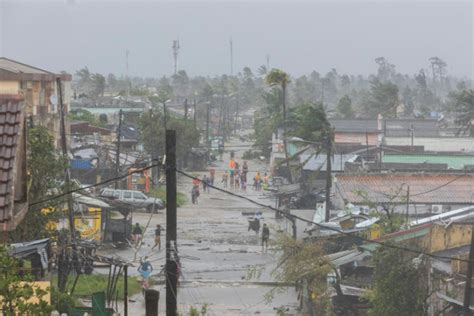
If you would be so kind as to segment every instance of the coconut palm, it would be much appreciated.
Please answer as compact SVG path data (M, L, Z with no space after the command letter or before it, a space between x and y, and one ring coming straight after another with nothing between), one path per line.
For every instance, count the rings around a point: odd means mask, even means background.
M273 87L278 85L281 89L282 93L281 103L282 101L283 123L283 128L284 132L283 139L285 155L288 171L289 169L289 180L292 184L292 177L288 152L287 145L286 136L287 138L286 123L287 118L286 111L286 98L287 86L290 82L290 78L287 73L279 69L272 69L266 76L265 80L268 85Z

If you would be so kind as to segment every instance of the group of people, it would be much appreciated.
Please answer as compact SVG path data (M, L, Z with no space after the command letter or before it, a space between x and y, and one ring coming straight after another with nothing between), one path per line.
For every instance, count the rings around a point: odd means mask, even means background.
M258 235L260 231L260 222L263 218L262 216L262 212L259 211L258 210L252 220L249 220L249 224L248 231L253 230ZM266 223L263 224L261 239L262 245L262 251L267 250L268 248L268 241L270 236L270 232L268 227Z
M263 178L259 171L258 171L253 179L254 180L253 184L253 188L257 191L261 191L263 187L265 189L268 187L270 183L270 179L269 175L265 172L263 176Z
M229 170L224 172L221 182L224 188L228 188L226 187L241 189L246 191L247 187L247 183L248 165L246 161L244 161L242 166L240 167L239 163L232 158L230 159L229 166Z

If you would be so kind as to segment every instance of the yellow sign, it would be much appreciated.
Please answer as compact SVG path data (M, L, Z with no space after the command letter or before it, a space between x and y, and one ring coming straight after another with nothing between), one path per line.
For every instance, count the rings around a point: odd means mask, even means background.
M101 208L88 207L88 212L84 213L76 213L74 219L75 228L80 234L82 238L100 241L101 235ZM46 225L45 229L50 231L54 231L59 229L62 227L70 227L67 223L60 224L58 220L50 220ZM41 210L43 214L48 214L54 210L50 208L45 208Z

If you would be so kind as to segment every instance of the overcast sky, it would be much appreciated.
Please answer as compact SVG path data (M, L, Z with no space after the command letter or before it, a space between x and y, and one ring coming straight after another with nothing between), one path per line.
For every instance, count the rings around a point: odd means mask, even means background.
M157 1L17 0L0 0L0 55L50 70L72 72L87 65L92 72L125 74L125 49L130 49L129 65L131 75L155 76L170 75L173 69L172 40L179 38L181 48L179 54L179 68L187 71L189 75L210 75L230 73L229 40L232 36L234 47L234 72L247 65L254 70L265 62L265 55L270 54L270 66L283 69L296 76L316 70L324 74L334 67L341 73L365 75L376 71L375 57L384 56L403 73L413 74L421 68L428 68L428 57L438 56L448 62L448 73L472 79L473 69L473 20L474 10L472 1L378 1L366 2L348 1L314 2L277 1L186 1L171 2Z

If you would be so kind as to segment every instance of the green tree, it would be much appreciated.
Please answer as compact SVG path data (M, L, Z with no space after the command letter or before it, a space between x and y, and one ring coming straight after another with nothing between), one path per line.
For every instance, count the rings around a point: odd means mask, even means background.
M28 130L28 152L27 161L29 177L29 198L30 204L43 199L53 192L60 189L59 181L64 177L64 170L66 166L66 162L55 150L53 137L49 132L46 127L39 126ZM48 237L50 237L45 229L45 225L51 218L54 214L46 215L41 212L42 207L55 207L63 203L63 199L58 199L50 204L44 203L30 206L28 214L16 229L10 233L10 240L17 241L33 240Z
M369 112L365 114L371 117L375 117L379 114L381 114L385 117L396 117L396 111L399 104L398 91L398 87L394 84L390 82L383 82L378 79L374 79L371 83L369 105Z
M91 125L98 126L105 126L105 124L100 121L96 116L89 111L84 109L78 109L80 110L75 110L70 112L68 115L67 119L70 121L82 121L90 123Z
M372 289L367 296L372 305L368 315L379 316L403 315L410 316L427 315L427 309L428 287L425 279L428 273L427 266L421 258L415 258L405 251L386 247L380 247L373 256L373 263L375 268L374 275L374 283Z
M317 142L322 141L323 137L329 133L330 125L327 119L325 111L321 103L316 104L306 103L292 109L289 122L289 135L299 137L306 141Z
M279 69L272 69L267 75L265 79L266 83L273 87L278 85L281 89L281 100L283 119L283 125L284 133L283 140L284 146L285 156L287 167L289 171L289 180L292 184L292 178L289 157L286 138L287 137L286 128L287 113L286 100L287 86L290 82L290 78L287 73Z
M460 126L459 133L462 131L469 131L470 135L474 137L474 127L473 123L474 119L474 90L470 89L470 90L467 89L453 92L449 95L453 105L453 111L456 115L456 121Z
M106 81L105 77L101 74L100 73L96 73L91 76L93 88L93 90L92 92L95 97L99 97L99 96L103 97L105 91L106 85Z
M0 311L4 316L27 315L49 315L52 310L52 306L50 305L43 299L47 293L46 291L34 286L34 282L27 282L34 280L28 275L22 275L19 270L20 265L19 261L9 255L6 247L0 244L0 264L1 268L0 279ZM31 301L32 297L38 299L38 303L32 303Z
M337 105L337 111L342 117L346 119L353 118L354 115L352 107L352 102L350 97L346 94L339 101Z

